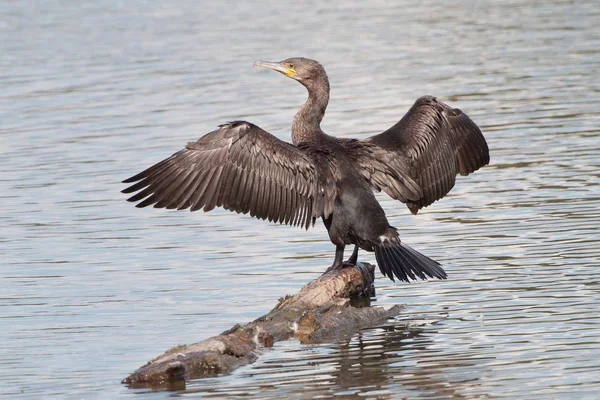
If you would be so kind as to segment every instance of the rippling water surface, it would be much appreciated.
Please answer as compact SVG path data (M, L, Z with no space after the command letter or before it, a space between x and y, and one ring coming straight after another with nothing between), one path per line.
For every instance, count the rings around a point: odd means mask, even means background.
M40 2L3 2L0 6L0 157L0 339L0 393L10 398L165 398L173 396L219 398L442 398L600 398L599 232L600 220L600 8L595 1L413 2L390 4L383 2L275 2L264 4L129 1L81 2L59 0ZM492 165L463 179L446 198L413 217L403 205L379 195L392 223L400 228L403 240L445 265L449 280L396 285L380 276L377 282L377 305L405 304L405 313L396 321L335 343L307 346L290 340L265 351L256 363L227 376L190 382L185 390L164 393L129 389L118 382L149 359L174 345L194 342L264 314L280 296L295 291L330 265L334 251L321 224L307 233L219 210L206 214L135 208L123 200L121 180L163 158L227 120L247 119L288 141L290 121L306 94L301 86L273 72L251 68L255 59L277 60L298 55L319 59L327 68L332 85L331 103L323 127L332 135L362 137L383 131L397 121L419 95L432 94L467 112L483 129L491 150Z

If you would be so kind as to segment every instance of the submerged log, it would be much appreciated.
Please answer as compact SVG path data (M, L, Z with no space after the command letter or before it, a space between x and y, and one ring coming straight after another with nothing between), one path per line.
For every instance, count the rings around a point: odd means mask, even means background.
M303 343L316 343L348 336L362 329L378 325L401 312L402 306L395 306L387 310L381 307L369 307L368 301L373 293L374 265L358 263L357 266L348 265L336 270L329 270L319 277L302 288L297 294L280 299L276 307L267 314L245 325L237 325L221 334L194 344L174 347L140 368L121 382L134 387L153 387L170 386L193 379L229 373L236 368L253 362L258 356L262 348L272 347L274 343L295 337ZM365 299L367 304L357 305L357 298Z

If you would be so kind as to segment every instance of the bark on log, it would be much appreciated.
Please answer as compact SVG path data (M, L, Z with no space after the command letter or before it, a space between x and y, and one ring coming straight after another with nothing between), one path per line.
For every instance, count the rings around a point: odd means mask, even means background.
M272 347L275 342L295 337L303 343L315 343L348 336L361 329L375 326L400 313L402 306L395 306L387 310L381 307L368 307L368 300L373 293L374 265L358 263L358 266L350 266L326 272L318 278L305 286L295 295L280 299L276 307L267 314L243 326L237 325L219 335L194 344L174 347L140 368L121 382L134 387L167 387L183 383L187 380L225 374L240 366L248 364L256 360L262 348ZM362 295L362 300L367 299L367 306L357 306L356 299Z

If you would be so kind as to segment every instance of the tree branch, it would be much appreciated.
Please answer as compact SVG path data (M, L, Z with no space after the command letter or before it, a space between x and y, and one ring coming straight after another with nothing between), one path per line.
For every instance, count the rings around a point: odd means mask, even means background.
M395 306L387 310L381 307L368 307L369 299L374 293L373 283L374 265L358 263L357 266L348 265L338 269L326 271L323 275L303 287L297 294L280 299L276 307L267 314L243 326L237 325L219 335L194 344L175 347L140 368L121 382L134 387L156 387L167 386L193 379L229 373L238 367L251 363L256 360L262 348L272 347L275 341L282 341L294 337L304 343L322 342L348 336L361 329L376 326L399 313L403 307ZM368 305L357 306L356 299L362 297Z

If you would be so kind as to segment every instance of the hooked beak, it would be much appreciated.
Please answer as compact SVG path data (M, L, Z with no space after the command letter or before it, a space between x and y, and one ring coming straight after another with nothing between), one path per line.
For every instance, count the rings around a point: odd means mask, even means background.
M265 67L272 69L281 73L287 76L287 77L294 78L296 73L294 69L292 68L286 67L279 62L274 62L256 61L253 65L254 67L258 66Z

